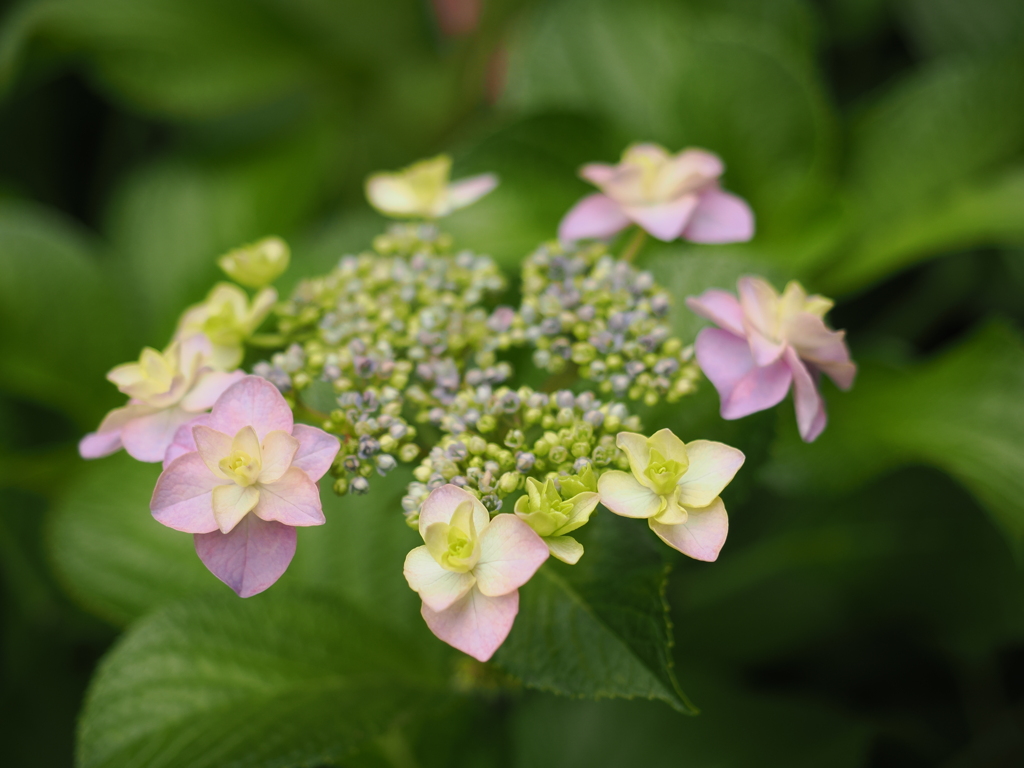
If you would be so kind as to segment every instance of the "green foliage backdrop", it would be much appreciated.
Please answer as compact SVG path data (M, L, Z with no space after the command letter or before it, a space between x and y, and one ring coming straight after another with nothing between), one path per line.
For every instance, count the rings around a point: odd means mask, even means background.
M21 766L606 766L1008 766L1024 764L1024 341L1024 6L1014 0L489 0L469 34L445 35L444 10L477 3L409 0L30 0L3 4L0 51L0 763ZM674 295L673 326L686 339L700 327L681 299L753 271L831 295L862 372L852 392L827 391L831 423L814 445L798 442L790 405L733 423L719 420L714 390L644 412L645 422L742 447L749 460L730 492L731 539L715 565L669 558L603 517L583 531L605 560L569 570L550 562L522 594L523 617L491 665L472 664L431 638L400 572L412 539L396 508L406 477L342 500L324 492L328 525L301 533L296 561L277 587L245 602L233 598L196 560L190 540L154 523L146 508L157 468L116 456L85 465L74 444L119 399L104 371L168 337L179 311L215 281L217 254L272 232L293 243L293 264L283 287L365 247L384 224L361 198L365 174L448 150L459 175L494 170L503 180L497 192L444 222L459 244L494 256L510 274L588 188L574 173L584 161L611 161L630 140L704 146L725 159L727 186L749 200L758 217L758 236L742 246L657 245L641 260Z

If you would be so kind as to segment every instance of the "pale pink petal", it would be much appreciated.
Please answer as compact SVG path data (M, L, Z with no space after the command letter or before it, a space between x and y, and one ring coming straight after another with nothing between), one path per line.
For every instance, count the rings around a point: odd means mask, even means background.
M709 289L699 296L686 298L686 304L694 313L710 320L722 328L739 336L744 336L743 315L741 307L735 295L729 292L718 289Z
M711 504L703 508L687 508L688 516L687 522L675 525L666 525L653 519L649 521L650 528L668 545L688 556L698 560L712 562L716 560L728 534L728 518L724 504L720 498L716 498Z
M196 446L196 450L209 470L217 476L227 479L226 475L220 470L219 463L231 454L232 450L233 438L229 435L207 426L201 425L192 425L193 442Z
M197 450L192 430L196 426L207 426L209 421L209 414L201 414L178 428L173 439L164 456L163 465L165 470L177 457Z
M299 446L291 464L305 472L315 483L330 469L340 448L340 442L337 437L317 428L302 424L295 424L292 430L292 436L298 440Z
M421 536L425 536L426 528L437 522L448 524L458 506L462 503L467 501L473 503L473 520L475 529L479 532L490 522L490 516L483 504L475 497L457 486L451 484L447 484L437 488L428 495L421 506L418 526Z
M785 342L775 342L769 339L753 328L748 328L747 337L755 365L762 367L771 365L780 359L787 346Z
M115 452L122 447L121 432L125 425L134 419L154 413L158 410L148 405L130 402L128 405L114 409L107 413L98 427L96 432L87 434L80 442L79 447L80 455L86 459L100 458Z
M833 331L827 328L820 317L807 312L802 312L791 318L787 324L787 337L801 359L811 363L817 368L830 376L841 389L850 389L856 374L856 365L851 361L849 351L845 344L845 331Z
M275 583L285 571L293 558L296 547L296 534L294 528L275 522L264 521L254 515L246 515L241 522L225 535L219 531L195 535L196 553L211 572L243 598L252 596L265 590Z
M472 589L476 581L475 577L469 573L458 573L444 569L433 557L426 546L420 546L410 551L406 558L403 572L410 587L419 594L424 603L437 612L446 609Z
M663 498L637 481L633 475L623 471L613 470L602 474L598 481L598 491L603 505L615 514L633 518L651 518L661 511L663 504Z
M780 296L773 286L761 277L745 276L738 280L738 295L745 319L745 327L748 331L752 329L769 338L776 338L779 331L778 327Z
M788 391L792 377L788 365L782 360L763 368L755 366L746 340L724 330L705 328L698 334L695 344L697 362L702 370L715 387L720 396L722 417L729 420L736 419L772 407L780 402Z
M697 205L698 199L696 194L688 194L668 203L649 205L636 205L625 207L624 212L629 218L655 237L666 242L676 239L680 236L691 217Z
M704 440L695 440L685 445L690 464L679 484L676 498L679 503L687 507L704 507L711 503L731 481L746 459L742 451L719 442Z
M724 173L724 164L718 156L705 150L693 148L682 151L667 161L659 174L656 194L663 197L674 197L684 192L706 188Z
M120 428L105 432L95 432L86 434L80 441L78 447L81 457L85 459L96 459L112 454L122 448Z
M450 184L447 189L449 204L452 210L456 210L468 206L492 191L498 184L498 177L491 172L479 175L465 178Z
M274 520L292 526L313 526L325 523L318 486L300 469L291 466L277 482L256 485L260 492L258 502L253 510L256 515L265 520Z
M258 501L260 496L259 490L252 486L241 486L232 483L218 486L213 489L212 496L212 504L215 518L222 533L228 533L251 511Z
M741 198L713 187L700 193L699 202L682 235L687 240L698 243L716 244L748 241L753 238L755 227L754 214L747 203Z
M602 163L590 163L583 166L579 171L579 176L585 180L599 187L609 182L615 177L617 170L616 166Z
M178 428L192 419L195 415L177 407L171 407L133 419L124 425L121 432L121 439L127 452L135 459L146 462L162 462L168 447L172 442Z
M211 408L219 397L232 385L236 383L246 376L245 371L237 370L231 372L209 371L201 373L195 384L180 402L181 407L188 411L195 413L205 411Z
M630 221L619 204L602 194L596 193L582 199L563 217L558 230L558 237L561 242L568 243L583 239L602 239L609 238L629 225Z
M471 589L465 596L444 611L436 612L424 603L421 609L421 614L432 632L441 640L482 662L487 661L504 641L511 629L519 609L519 592L515 591L499 597L487 597L476 589Z
M270 431L279 430L291 433L294 423L292 412L280 391L267 380L257 376L248 375L229 387L216 402L211 413L210 427L233 436L244 426L252 426L261 441Z
M197 452L190 452L173 461L160 475L151 498L150 508L154 518L159 522L173 529L191 533L205 533L219 529L213 511L212 492L215 487L223 483L222 479L210 472Z
M299 447L298 440L290 434L282 431L272 431L264 439L261 446L262 454L262 464L259 479L260 484L272 483L280 479L293 464L293 459Z
M827 417L823 400L820 395L815 381L808 369L800 360L795 351L790 348L783 359L792 372L794 387L794 399L798 429L804 442L813 442L821 433L826 425Z
M477 580L477 588L485 595L492 597L507 594L525 584L549 556L548 547L537 533L527 524L513 514L498 514L480 534L480 558L473 572Z

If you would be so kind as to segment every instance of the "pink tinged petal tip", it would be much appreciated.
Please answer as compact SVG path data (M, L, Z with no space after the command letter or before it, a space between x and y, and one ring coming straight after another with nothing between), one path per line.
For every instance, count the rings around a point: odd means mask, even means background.
M826 426L827 418L824 401L820 395L816 382L807 368L792 349L787 349L784 360L791 370L794 384L794 400L798 429L802 439L809 443L817 439Z
M499 181L497 176L491 172L479 175L465 178L452 183L448 187L449 202L453 210L460 209L469 205L493 191L498 185Z
M246 515L227 535L218 531L195 535L195 546L197 554L209 570L241 597L250 597L267 589L277 581L289 566L296 549L296 534L294 528L275 522L264 521L254 515Z
M687 194L669 203L640 206L629 206L623 209L627 216L654 237L666 242L677 239L682 233L698 204L698 197L694 194Z
M214 515L212 495L214 488L224 482L208 469L197 452L190 452L176 459L163 471L158 480L151 499L150 508L154 518L162 524L174 529L191 533L207 533L218 529L218 524Z
M596 193L581 199L563 218L559 226L558 235L559 240L566 243L584 239L604 239L609 238L628 226L630 221L619 204L602 194Z
M682 235L687 240L698 243L717 244L749 241L753 237L755 229L754 215L748 204L738 196L714 188L702 192L698 203Z
M169 446L170 446L179 427L194 418L194 414L177 407L170 407L151 414L132 419L123 426L121 433L121 440L128 454L137 460L145 462L162 462Z
M330 468L340 448L340 442L337 437L317 428L301 424L295 424L292 430L292 436L298 440L299 445L292 462L292 466L301 469L315 482L325 475Z
M498 514L486 527L480 535L480 558L473 571L479 591L487 596L492 597L508 594L526 583L549 556L548 546L530 526L514 515L508 514Z
M121 435L121 429L104 432L95 432L85 435L79 443L78 447L81 457L85 459L94 459L103 457L114 453L122 448Z
M742 309L735 295L729 292L718 289L709 289L699 296L686 298L686 303L689 309L698 315L710 320L722 328L738 336L744 336L743 317Z
M270 431L280 430L291 434L294 423L292 412L280 391L267 380L257 376L248 375L229 387L214 404L209 423L210 427L233 437L242 427L252 426L259 440L263 440Z
M724 504L720 498L716 498L711 504L703 508L685 508L688 514L686 523L666 525L651 519L649 523L652 530L669 546L694 559L710 562L715 561L726 540L728 532L728 518Z
M291 467L274 483L258 483L259 499L253 510L254 514L265 520L274 520L290 526L313 526L325 523L318 486L300 469Z
M519 609L519 595L518 590L498 597L489 597L472 588L467 594L444 611L434 611L424 603L421 609L421 614L432 632L442 641L482 662L487 662L508 636Z
M728 420L737 419L774 406L783 400L793 379L789 367L783 359L764 368L755 366L748 343L745 339L720 329L706 328L698 334L695 344L697 363L719 393L721 404L721 416Z

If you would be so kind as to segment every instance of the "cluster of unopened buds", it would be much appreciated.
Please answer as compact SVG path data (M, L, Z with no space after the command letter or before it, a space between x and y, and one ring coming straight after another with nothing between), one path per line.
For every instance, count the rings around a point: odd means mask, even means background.
M667 321L673 298L632 261L646 236L714 243L749 240L754 217L743 200L720 189L721 160L695 148L672 155L654 144L629 147L618 165L586 165L580 174L601 188L565 215L558 237L524 258L519 307L500 304L508 283L490 257L456 249L434 221L494 190L498 180L491 174L450 182L451 161L444 156L367 180L367 198L380 212L403 220L375 239L370 252L342 256L333 272L303 282L283 301L270 285L288 267L289 250L279 238L269 238L224 255L218 263L231 279L185 312L166 350L144 349L138 362L115 367L107 376L129 399L80 442L81 455L95 459L123 448L137 460L164 464L149 506L157 522L194 535L197 554L212 572L244 598L267 589L285 572L295 552L295 527L324 524L318 480L330 473L334 493L361 495L400 464L416 464L398 511L424 540L405 559L405 578L422 599L422 616L436 636L479 660L487 660L504 641L518 612L518 591L550 556L573 566L586 554L574 535L602 507L618 516L646 519L654 535L695 560L715 561L727 537L728 517L720 495L745 460L735 447L699 439L686 443L666 428L648 437L629 403L675 403L696 389L702 371L720 393L722 418L733 419L776 405L793 386L799 432L809 442L825 427L825 409L816 384L822 372L847 389L856 375L842 335L823 323L831 303L791 282L781 295L760 277L740 278L737 295L716 288L687 299L690 308L719 327L703 329L692 344L673 335ZM539 390L518 382L511 359L528 360L550 378ZM635 223L637 232L619 254L604 242Z

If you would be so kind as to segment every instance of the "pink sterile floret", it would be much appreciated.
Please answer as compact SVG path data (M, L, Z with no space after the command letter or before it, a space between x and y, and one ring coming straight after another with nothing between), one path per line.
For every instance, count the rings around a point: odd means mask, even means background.
M179 429L168 451L166 466L156 485L150 505L154 518L168 527L195 534L196 550L206 567L242 597L248 597L267 589L284 573L294 555L296 544L295 527L319 525L325 523L317 482L329 469L340 447L339 439L319 429L293 422L293 414L279 391L269 382L257 376L247 376L223 392L210 413Z

